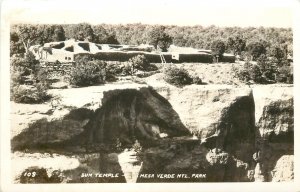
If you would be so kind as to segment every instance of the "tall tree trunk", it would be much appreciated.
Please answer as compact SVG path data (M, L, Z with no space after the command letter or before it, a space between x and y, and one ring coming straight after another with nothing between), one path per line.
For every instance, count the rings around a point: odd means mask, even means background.
M23 44L25 49L25 53L28 53L29 49L28 45L24 44L26 43L22 41Z

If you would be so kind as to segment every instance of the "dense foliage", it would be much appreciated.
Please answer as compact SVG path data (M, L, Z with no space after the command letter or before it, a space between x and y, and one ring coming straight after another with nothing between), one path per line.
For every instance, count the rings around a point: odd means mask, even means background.
M88 61L86 62L79 62L75 63L75 67L72 68L70 74L69 81L71 85L82 86L87 86L100 84L104 84L106 76L105 71L105 65L107 64L101 61Z
M60 25L35 25L25 24L22 24L18 25L13 25L11 28L10 38L11 42L11 46L10 48L11 54L22 53L26 52L27 53L30 46L36 44L42 44L53 41L62 41L66 39L65 34L64 28Z
M214 57L215 59L216 57L217 61L218 63L218 59L221 58L222 58L223 54L225 51L226 47L224 42L220 40L216 40L214 41L213 41L211 46L212 54Z
M166 52L170 46L172 42L172 37L168 35L165 31L165 27L161 26L157 27L153 27L148 33L148 40L149 44L154 46L156 49L160 49L161 51Z
M135 70L147 71L150 67L150 63L146 58L144 55L138 55L134 57L133 57L130 59L129 60L130 65L132 66L133 72L134 74Z
M164 80L170 84L174 85L178 87L180 87L194 83L192 78L189 74L187 70L183 68L171 67L166 67L164 70Z
M250 63L248 60L240 70L236 68L234 68L235 74L237 78L244 82L249 83L253 82L254 83L262 83L262 73L259 67L256 64Z
M277 83L275 82L282 83L293 83L293 70L292 66L290 66L288 62L284 63L278 63L278 60L273 58L267 58L266 55L261 55L257 60L257 62L255 63L248 61L246 61L242 68L238 70L237 68L234 68L235 73L237 78L244 82L249 83L257 83L262 84Z
M18 103L40 103L46 101L51 97L47 93L49 86L48 75L48 71L40 66L40 64L29 51L25 56L26 57L21 57L15 56L11 58L11 100L12 100Z
M11 54L26 52L30 45L37 44L42 44L47 42L56 41L73 38L80 40L88 40L96 43L127 44L131 44L135 45L145 43L152 44L161 48L164 52L172 42L176 46L199 48L200 49L211 49L214 41L224 42L225 46L225 51L239 55L245 52L250 54L254 60L262 54L269 56L277 55L292 55L293 50L292 45L293 36L291 28L274 28L270 27L266 28L262 27L257 28L251 27L246 28L236 27L221 27L211 26L205 27L199 26L173 26L149 25L137 23L136 24L116 25L106 24L96 25L92 25L85 23L79 24L57 25L13 25L11 29Z

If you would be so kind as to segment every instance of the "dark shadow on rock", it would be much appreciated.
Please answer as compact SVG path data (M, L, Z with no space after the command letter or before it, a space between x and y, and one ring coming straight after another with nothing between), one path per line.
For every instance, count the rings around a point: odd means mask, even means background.
M237 98L237 100L233 103L225 114L221 121L220 127L225 127L222 129L220 129L225 131L223 143L224 150L235 156L239 159L245 161L249 160L249 155L251 155L254 150L255 144L255 109L253 95L251 94L250 96ZM247 148L242 148L238 145L247 145ZM240 151L242 153L236 153Z
M272 102L265 106L264 105L262 117L257 124L256 139L256 150L260 155L258 162L262 163L262 171L266 182L267 181L272 181L272 171L275 167L279 159L285 155L294 155L294 107L293 98L285 101L281 100ZM278 125L282 126L285 125L285 130L278 130L282 132L276 132L275 128L278 129ZM265 128L268 131L264 131Z
M262 168L263 174L265 178L265 181L272 181L272 177L273 178L271 171L272 172L277 164L278 161L282 156L287 155L294 155L294 144L292 143L287 143L282 142L278 143L265 143L263 147L261 149L261 158L260 162L262 163Z
M201 144L209 149L219 149L228 153L236 160L231 159L225 166L219 167L221 173L224 169L223 179L219 174L216 178L213 177L209 180L215 181L230 182L239 182L250 181L247 177L247 172L245 167L254 167L255 163L252 158L252 156L255 151L255 137L256 133L255 124L255 107L254 100L252 92L250 95L236 98L227 108L221 109L222 116L218 124L215 125L216 129L216 134L210 137L206 138L205 142ZM242 166L242 168L237 167L237 160L242 162L247 164ZM214 167L210 168L214 170Z
M202 145L210 149L216 148L221 149L233 155L238 159L246 162L252 159L252 155L255 150L255 109L253 96L251 93L250 96L246 96L240 97L233 101L231 105L221 111L222 115L220 122L216 125L216 133L213 137L208 137Z
M170 137L190 135L189 130L184 126L175 110L172 107L170 103L151 88L142 88L139 90L133 89L115 90L104 93L103 101L103 105L94 112L88 109L82 108L73 110L62 118L58 120L50 121L46 119L41 119L33 123L21 133L12 139L12 151L21 150L46 150L62 152L77 152L98 151L100 146L101 150L106 146L114 145L117 139L121 142L123 146L132 145L136 140L147 143L160 139L160 133L166 133Z
M174 110L169 102L151 88L141 88L140 90L132 89L120 90L116 90L104 93L103 103L102 107L96 110L88 124L85 127L84 132L69 141L67 145L79 145L84 146L88 150L101 150L103 145L116 145L117 140L121 143L123 147L132 145L137 140L141 143L155 143L155 141L160 139L160 133L166 133L170 137L183 136L190 135L189 130L184 126L175 110Z
M205 175L209 172L207 172L208 163L205 157L208 150L204 147L200 146L200 142L196 140L186 140L185 139L178 141L171 141L161 142L159 146L149 148L144 150L142 158L143 164L139 174L139 178L137 180L138 183L163 183L174 182L178 183L191 182L206 182L208 181L206 176L202 177L193 177L193 174L201 174Z
M247 178L247 170L245 166L237 167L237 163L231 155L223 151L217 152L214 149L213 151L200 144L199 141L193 141L183 140L180 142L167 142L156 147L153 147L145 150L142 157L143 165L139 174L138 183L158 183L175 182L177 183L194 182L250 182ZM208 154L214 155L208 161ZM164 175L162 179L159 175Z
M123 174L119 163L111 164L109 160L105 159L108 154L117 151L117 143L121 143L121 148L131 148L135 141L139 141L146 152L142 158L143 163L140 174L184 173L189 174L198 173L207 174L207 178L197 179L147 179L139 178L137 182L206 182L247 181L247 169L237 167L233 157L246 163L251 167L255 166L252 156L259 148L255 143L257 136L254 117L255 111L253 95L236 98L229 107L222 110L223 115L216 129L219 133L215 136L207 139L205 143L200 144L200 140L190 141L185 139L181 142L173 140L177 137L190 136L190 131L184 126L176 112L168 101L151 88L143 88L139 90L133 89L115 90L104 93L101 107L94 112L86 109L77 109L72 111L61 120L57 120L50 122L43 120L38 121L16 137L12 139L12 150L18 150L31 149L41 152L52 150L54 152L65 153L99 153L99 158L92 161L99 162L100 167L86 166L82 163L77 169L64 172L69 176L76 175L68 182L89 182L93 183L104 182L124 182L124 177L108 179L100 178L86 179L77 176L83 172L93 172L97 171L101 173L111 172ZM205 158L208 151L215 148L220 149L231 155L226 164L216 165L211 166ZM160 133L168 134L168 138L161 138ZM271 159L280 158L279 155ZM274 136L272 140L277 141Z
M39 152L39 151L55 149L63 148L63 142L70 139L75 136L81 133L85 124L86 124L90 117L93 113L93 111L88 109L81 108L79 109L72 109L69 113L60 119L49 121L45 118L40 119L35 122L30 124L28 128L23 130L20 134L14 137L11 141L12 151L23 150L31 150Z
M104 158L117 151L116 142L119 141L123 148L131 148L136 140L140 142L144 147L159 145L159 141L164 138L159 137L161 133L167 134L169 138L184 136L191 136L190 132L182 123L177 113L166 99L160 95L152 88L141 88L140 90L132 89L116 90L105 92L102 102L102 106L94 112L90 110L82 108L73 110L68 114L58 120L50 121L46 119L41 119L32 124L21 133L12 139L12 151L23 150L27 152L51 152L69 155L76 154L99 153L99 158L93 161L98 161L101 166L97 168L87 165L83 161L78 168L63 172L71 178L68 182L89 182L93 183L104 182L125 182L120 164L110 161ZM83 172L91 172L95 173L96 170L99 173L118 173L123 176L116 178L81 178L79 174Z

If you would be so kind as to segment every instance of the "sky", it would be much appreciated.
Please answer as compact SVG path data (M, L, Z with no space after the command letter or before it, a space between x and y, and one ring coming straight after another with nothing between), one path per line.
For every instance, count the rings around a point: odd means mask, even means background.
M207 1L201 0L111 0L86 0L82 1L76 0L71 1L53 0L28 0L24 1L16 0L14 1L10 0L8 6L3 6L5 10L9 10L6 18L15 23L47 23L52 24L56 23L60 24L86 22L93 24L99 24L103 23L114 24L137 23L175 25L198 25L207 26L211 25L222 26L235 26L246 27L250 26L257 27L261 26L272 27L292 27L293 24L292 15L293 0L254 0L250 1L240 0L211 0Z

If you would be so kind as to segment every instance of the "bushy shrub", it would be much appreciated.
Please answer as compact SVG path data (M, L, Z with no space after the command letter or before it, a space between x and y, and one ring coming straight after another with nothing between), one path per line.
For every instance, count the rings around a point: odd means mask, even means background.
M136 73L139 71L144 71L142 72L149 71L154 71L158 69L155 65L151 65L150 63L144 55L138 55L129 59L129 61L125 64L124 65L122 69L123 70L123 74L132 75L138 74Z
M255 64L250 64L248 68L249 70L249 80L253 80L256 83L263 83L265 79L264 79L262 75L263 75L263 74L259 66Z
M129 60L128 62L132 65L134 70L136 70L134 69L144 71L148 70L148 69L150 65L149 61L148 61L144 55L139 55L135 56L130 59Z
M106 75L109 76L114 77L111 79L116 79L115 76L122 76L133 75L134 73L132 66L132 64L128 62L115 62L117 63L112 62L108 62L105 69L106 71Z
M12 56L10 60L10 62L11 70L16 71L18 71L22 76L26 76L32 74L40 64L39 61L35 59L34 55L30 52L29 52L23 56Z
M135 75L139 74L137 72L141 71L145 72L146 71L154 71L158 69L155 65L151 65L144 55L138 55L131 58L126 62L108 62L105 69L106 69L106 75L115 76L120 76Z
M80 54L75 54L74 57L74 61L77 63L85 63L91 61L92 61L94 56L88 53L78 53Z
M287 83L292 84L293 82L293 68L290 66L283 66L278 69L278 72L276 76L276 81L282 83Z
M260 68L262 75L266 80L271 81L275 81L277 70L277 60L272 59L268 59L264 54L257 58L257 66Z
M70 74L69 81L71 85L82 86L87 86L99 84L104 84L106 75L105 74L105 69L104 65L105 64L101 65L101 61L90 61L86 63L76 63L75 67L72 68Z
M17 67L13 67L15 68L11 68L10 73L11 81L11 85L12 87L16 85L24 84L25 82L25 78L23 74L24 73L21 68Z
M119 64L113 63L108 62L106 66L106 72L107 74L116 75L114 76L120 75L122 74L122 70L120 62Z
M36 83L42 85L46 88L49 88L50 86L49 73L48 69L44 68L40 68L35 72L34 77L34 79Z
M12 88L11 100L15 101L17 103L25 103L32 104L41 103L46 101L50 99L50 97L47 93L47 88L40 84L35 85L37 86L29 86L21 85L17 85L13 87Z
M106 76L105 81L110 82L114 82L118 80L118 79L115 75L110 73L106 73Z
M142 160L142 152L143 148L139 141L137 140L135 140L135 142L132 147L132 148L136 153L137 160L140 161Z
M47 94L47 90L49 87L48 71L42 68L38 60L37 61L32 53L28 52L24 57L12 57L11 60L11 100L12 100L18 103L41 103L49 99L51 97ZM29 86L24 84L31 84Z
M238 79L244 82L248 82L253 81L253 83L262 83L263 79L262 77L262 73L259 67L256 64L250 63L248 60L244 65L242 69L238 70L239 69L234 69L235 74Z
M279 82L282 83L293 83L293 69L288 60L278 60L277 58L273 57L268 57L264 54L261 54L260 56L256 58L257 62L257 64L251 63L247 60L242 69L233 68L233 70L237 78L245 82L253 81L255 83L260 83L267 84Z
M137 70L134 68L133 64L129 62L126 62L121 65L120 66L120 67L122 71L122 72L121 74L126 76L127 75L133 75L135 74Z
M135 142L132 147L132 148L135 152L140 153L142 151L142 147L139 141L137 140L135 140Z
M181 87L185 85L188 85L193 83L193 79L190 76L187 70L183 68L172 67L168 67L164 69L164 80L169 83L176 86Z
M251 54L249 52L243 51L242 51L240 55L240 60L245 61L250 61L251 59Z

